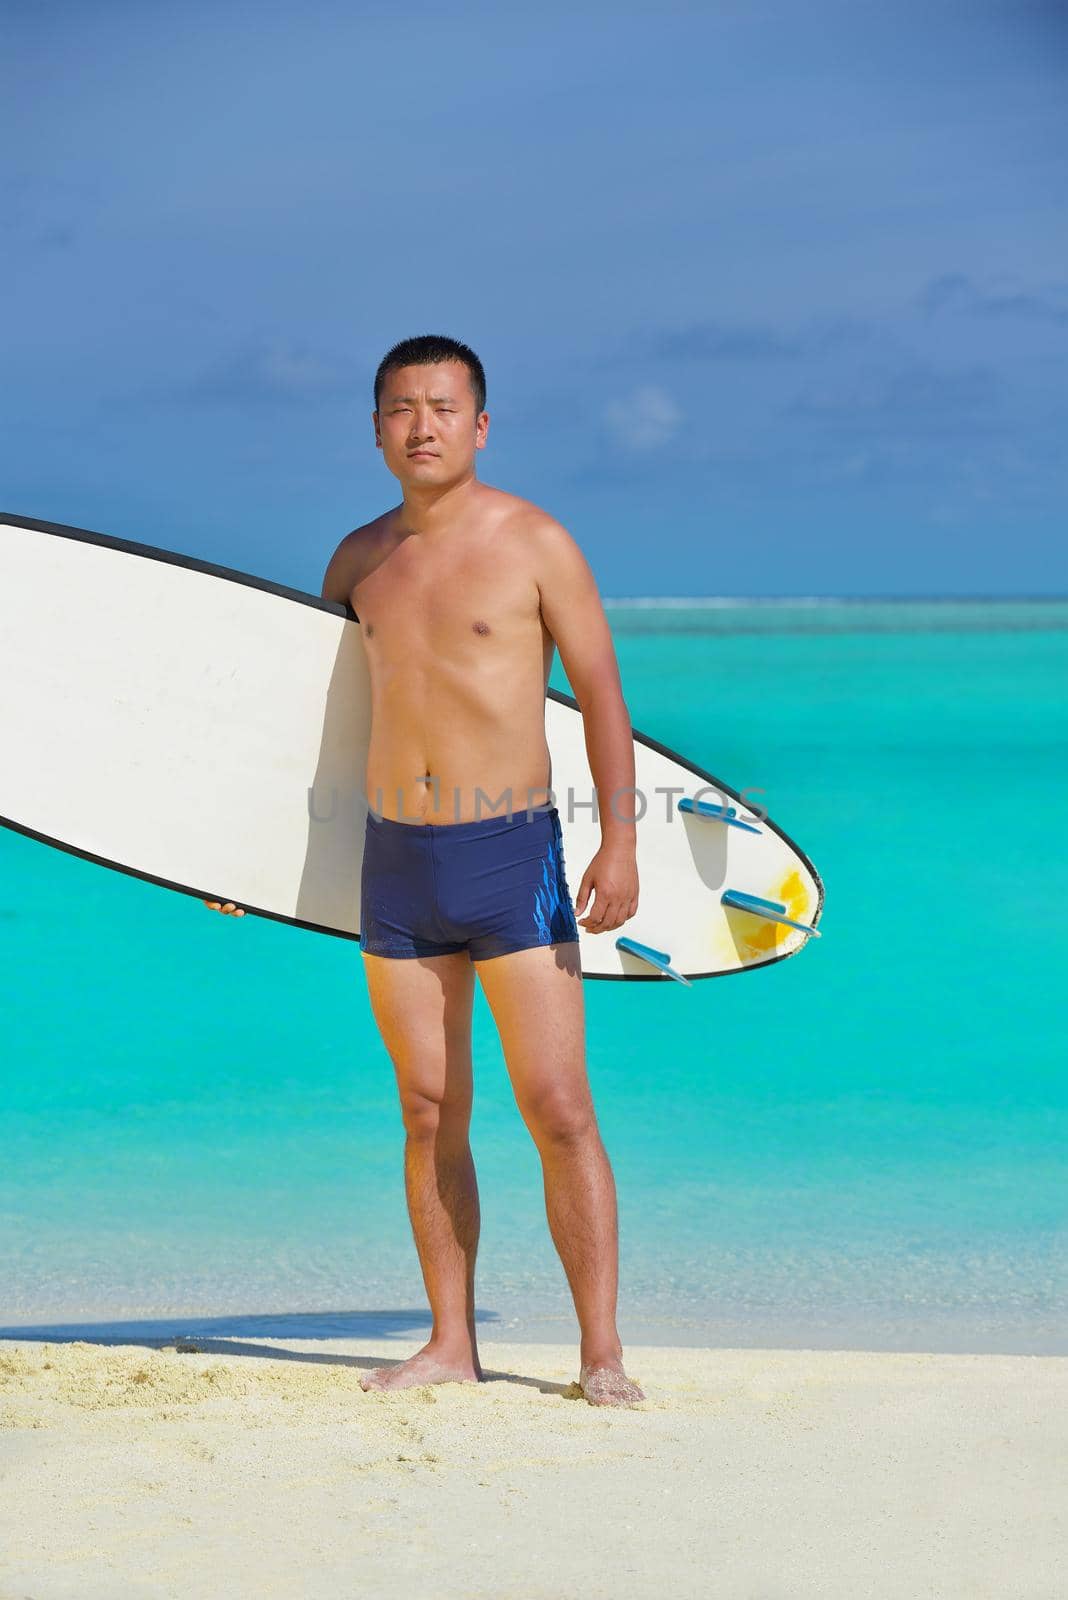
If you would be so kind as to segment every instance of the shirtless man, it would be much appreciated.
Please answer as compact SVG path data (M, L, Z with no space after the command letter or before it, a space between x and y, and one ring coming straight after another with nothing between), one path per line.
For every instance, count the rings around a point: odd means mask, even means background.
M625 1372L616 1322L618 1255L615 1182L597 1125L585 1064L584 1007L576 914L590 933L608 934L634 915L638 904L632 732L609 628L590 567L566 529L532 503L478 482L474 466L488 434L484 370L473 350L451 339L426 336L403 341L384 357L375 378L374 439L403 491L403 503L344 537L328 564L321 595L351 607L362 629L372 694L360 943L372 1011L395 1070L405 1131L405 1195L434 1324L429 1342L407 1361L365 1375L365 1390L482 1379L475 1332L474 1270L481 1215L468 1133L472 1104L471 1019L476 973L494 1017L518 1108L541 1156L548 1223L572 1292L581 1332L579 1384L591 1404L627 1405L645 1397ZM580 706L596 795L575 795L599 820L602 844L581 878L576 905L568 891L545 726L545 698L555 647Z

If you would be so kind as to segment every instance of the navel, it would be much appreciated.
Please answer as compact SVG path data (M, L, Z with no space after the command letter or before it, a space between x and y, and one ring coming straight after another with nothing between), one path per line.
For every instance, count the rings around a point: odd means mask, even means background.
M478 619L472 623L473 630L478 634L483 635L488 635L491 631L490 627L485 621Z
M371 638L374 634L374 627L373 623L368 622L366 626L366 636Z

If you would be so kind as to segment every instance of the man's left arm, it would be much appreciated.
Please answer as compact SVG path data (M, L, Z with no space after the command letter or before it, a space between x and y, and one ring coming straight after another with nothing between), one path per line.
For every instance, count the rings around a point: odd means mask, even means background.
M636 861L635 771L632 727L625 702L611 633L592 570L575 540L558 522L548 517L540 520L534 540L542 617L557 646L562 664L582 714L587 754L596 792L602 844L583 876L576 899L576 913L589 932L604 932L618 927L636 913L639 889ZM596 896L593 911L584 916L591 892Z

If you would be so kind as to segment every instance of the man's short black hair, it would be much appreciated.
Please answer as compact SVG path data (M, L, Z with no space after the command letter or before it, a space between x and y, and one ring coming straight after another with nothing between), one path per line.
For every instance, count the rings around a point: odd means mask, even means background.
M385 375L392 370L412 365L431 365L449 361L461 362L467 367L475 400L476 417L485 409L486 395L486 381L483 366L478 356L467 345L446 336L425 335L406 339L393 346L382 360L376 372L374 387L375 411L379 409L380 398Z

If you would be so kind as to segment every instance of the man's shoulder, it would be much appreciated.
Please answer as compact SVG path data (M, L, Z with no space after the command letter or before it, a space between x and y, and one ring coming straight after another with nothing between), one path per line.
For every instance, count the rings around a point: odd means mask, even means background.
M340 541L336 558L342 561L353 575L353 581L359 581L363 564L374 559L376 553L390 536L397 520L395 508L349 531Z
M368 522L349 531L341 540L341 547L354 548L358 546L365 546L387 531L396 515L396 510L394 507Z
M351 530L341 538L329 562L322 589L323 597L351 605L351 594L356 584L360 582L374 553L378 549L395 513L391 510L374 519Z
M528 538L534 538L551 546L555 543L572 540L572 536L566 527L548 511L531 501L519 496L496 491L502 495L502 509L509 525L518 533Z

